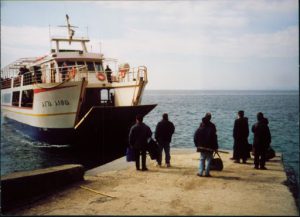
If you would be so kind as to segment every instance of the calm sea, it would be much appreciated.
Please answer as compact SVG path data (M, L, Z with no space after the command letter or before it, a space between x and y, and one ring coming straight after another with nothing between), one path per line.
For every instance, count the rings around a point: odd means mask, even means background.
M194 148L193 139L193 134L206 112L212 112L212 120L216 125L220 149L232 150L233 144L232 131L235 118L238 110L244 110L246 118L248 116L250 128L256 121L256 116L257 112L263 112L269 120L269 125L272 137L272 146L276 152L282 152L285 166L294 169L299 178L299 91L200 91L196 90L190 91L174 91L149 90L145 92L143 99L143 104L150 104L154 103L158 105L144 120L151 128L154 132L157 122L161 120L161 115L165 112L169 114L169 118L174 124L176 128L173 138L171 146L178 148ZM68 145L61 147L35 141L32 140L13 128L1 118L1 175L16 171L28 170L58 165L66 163L81 163L90 156L84 156L80 153L73 152ZM250 133L249 142L252 143L254 134Z

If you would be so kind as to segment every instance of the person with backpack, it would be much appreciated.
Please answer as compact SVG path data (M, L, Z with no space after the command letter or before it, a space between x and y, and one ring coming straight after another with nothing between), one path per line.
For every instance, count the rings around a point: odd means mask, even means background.
M162 160L162 153L163 149L165 153L165 158L166 166L168 167L172 166L170 164L171 155L170 157L170 144L172 137L173 134L175 130L174 124L168 119L168 114L166 113L164 113L162 117L163 119L157 124L155 132L155 138L157 141L159 145L159 153L157 161L159 167L161 166Z
M205 117L203 118L199 128L198 128L194 134L194 141L195 145L200 152L200 157L199 172L196 174L199 176L203 176L204 166L205 164L205 175L206 177L210 177L210 164L213 157L213 152L217 150L218 146L216 130L215 124L214 124L210 121L211 119L211 113L206 113Z

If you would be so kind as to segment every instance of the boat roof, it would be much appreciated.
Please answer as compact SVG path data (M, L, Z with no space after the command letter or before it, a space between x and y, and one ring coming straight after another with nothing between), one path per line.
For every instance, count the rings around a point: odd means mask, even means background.
M104 55L100 53L96 53L88 52L86 45L86 43L90 41L87 36L83 37L74 37L75 31L70 27L74 27L69 24L69 18L66 14L68 25L59 27L68 27L68 37L57 36L53 37L50 36L51 46L50 54L48 54L38 57L21 58L13 62L1 69L1 77L12 77L18 73L20 68L25 66L26 67L37 66L49 61L53 60L58 61L97 61L101 60L112 61L116 62L118 60L111 58L104 58ZM63 48L62 49L62 45L69 43L69 49ZM74 44L78 45L79 44L81 45L81 49L75 48ZM55 49L52 48L53 43L55 44Z

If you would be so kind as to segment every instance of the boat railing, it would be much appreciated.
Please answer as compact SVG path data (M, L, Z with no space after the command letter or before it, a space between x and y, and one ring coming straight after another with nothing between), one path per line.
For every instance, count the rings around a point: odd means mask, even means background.
M43 83L55 83L73 81L80 81L84 78L88 81L92 83L99 82L96 78L95 73L105 73L105 71L98 71L90 72L85 65L72 65L68 66L65 66L49 68L45 67L37 70L32 70L23 74L10 78L1 78L1 89L7 89L13 87L13 88L23 86L36 84ZM144 66L139 66L139 67L120 69L118 71L112 72L111 79L105 78L104 82L110 82L123 83L141 81L147 81L147 68Z
M31 85L41 83L53 83L66 82L71 80L74 81L78 81L82 80L83 77L87 77L88 73L86 66L82 65L76 65L72 66L67 66L51 68L45 68L37 70L32 70L27 72L23 74L20 74L14 77L10 78L1 78L1 89L7 89L13 87L13 88L23 86ZM59 73L56 72L58 71Z
M119 69L118 73L117 71L117 76L113 80L116 82L123 82L140 81L147 81L147 67L145 66L137 66L139 67L129 68Z

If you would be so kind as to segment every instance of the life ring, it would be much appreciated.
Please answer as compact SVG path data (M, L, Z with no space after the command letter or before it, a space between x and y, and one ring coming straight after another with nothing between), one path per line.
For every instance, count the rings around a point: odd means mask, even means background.
M70 78L74 78L76 74L76 70L75 67L73 67L68 71L69 77Z
M98 72L100 73L96 73L98 74L96 75L98 79L98 80L103 81L106 79L105 74L101 72Z

